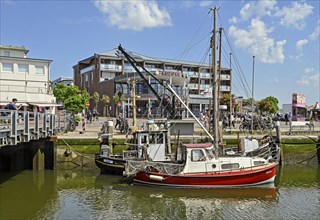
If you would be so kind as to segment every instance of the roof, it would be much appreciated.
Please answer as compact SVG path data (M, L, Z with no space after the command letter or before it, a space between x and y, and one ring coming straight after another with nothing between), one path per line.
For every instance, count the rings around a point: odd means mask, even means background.
M24 46L20 46L6 45L0 45L0 48L4 50L15 50L24 51L26 55L29 51L30 50L27 50Z
M152 57L147 56L139 54L138 53L126 50L127 53L135 59L137 60L141 60L154 62L165 63L172 63L181 65L182 64L196 66L204 66L208 65L209 68L209 66L210 65L197 62L192 62L180 60L169 59ZM124 57L120 54L122 53L116 48L111 50L110 50L99 53L96 54L102 56L115 57Z

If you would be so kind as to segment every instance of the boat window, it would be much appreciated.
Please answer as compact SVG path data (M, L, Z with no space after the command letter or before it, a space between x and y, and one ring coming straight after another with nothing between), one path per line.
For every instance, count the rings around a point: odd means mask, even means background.
M141 144L144 144L148 142L147 136L143 135L145 136L141 136Z
M265 162L263 161L254 161L254 165L257 166L265 164Z
M223 169L238 169L240 167L239 164L240 163L230 163L226 164L222 164L221 167Z
M214 154L212 149L206 149L207 154L210 160L214 158Z
M163 134L151 134L150 137L150 144L156 144L163 143Z
M200 149L194 149L196 150L192 150L192 161L203 161L207 160L205 158L205 156L202 150Z

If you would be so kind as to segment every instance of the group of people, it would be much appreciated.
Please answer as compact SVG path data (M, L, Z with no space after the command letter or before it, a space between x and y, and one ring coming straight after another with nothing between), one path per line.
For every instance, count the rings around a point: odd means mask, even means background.
M98 114L97 110L94 109L93 111L88 110L87 114L86 115L87 120L90 124L92 121L98 120L99 112Z

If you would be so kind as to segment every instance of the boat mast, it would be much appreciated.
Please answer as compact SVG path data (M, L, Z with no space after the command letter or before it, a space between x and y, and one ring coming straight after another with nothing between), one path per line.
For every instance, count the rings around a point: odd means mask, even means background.
M213 116L212 114L213 119L214 139L214 144L216 149L215 153L217 157L218 155L218 148L219 144L218 141L219 137L218 130L218 122L219 118L218 110L219 112L218 105L218 85L217 87L218 78L216 60L216 31L217 26L216 13L218 9L215 6L213 10L214 12L214 27L212 33L211 47L212 51L212 66L213 70L212 81L212 86L213 106Z
M131 129L133 133L134 132L137 130L136 114L136 98L138 98L140 97L136 95L136 82L134 78L132 81L132 92L131 96L132 94L133 106L133 125Z
M251 136L253 133L253 120L254 120L253 116L254 98L254 70L255 64L254 66L255 62L255 56L253 56L253 63L252 78L252 91L251 110L252 115L251 116Z

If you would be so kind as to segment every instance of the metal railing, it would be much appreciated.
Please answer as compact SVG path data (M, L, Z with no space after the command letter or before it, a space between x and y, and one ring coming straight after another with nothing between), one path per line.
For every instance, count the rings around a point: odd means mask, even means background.
M46 138L52 136L57 133L65 132L67 127L70 122L71 114L65 111L61 111L55 114L54 114L26 111L9 110L5 109L0 109L0 147L5 146L12 145L16 145L23 142L28 142L32 140L37 140L41 138Z

